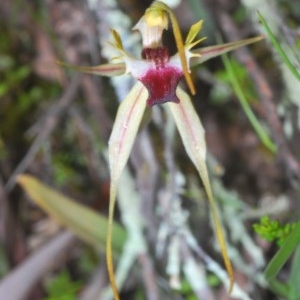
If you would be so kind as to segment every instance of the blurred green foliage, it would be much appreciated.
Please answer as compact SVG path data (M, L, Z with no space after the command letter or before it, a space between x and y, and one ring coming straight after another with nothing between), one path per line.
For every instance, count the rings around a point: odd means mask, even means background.
M232 81L231 76L226 69L220 69L214 73L214 77L217 82L214 86L210 93L210 98L213 103L218 105L222 105L227 102L231 99L232 91L231 83ZM229 58L230 63L235 72L237 78L239 79L239 83L249 101L250 102L255 101L256 97L254 90L253 85L249 77L248 72L245 66L241 64L234 58Z
M295 227L296 223L292 223L282 224L279 221L275 220L271 220L268 216L264 216L260 219L260 223L257 223L253 225L253 227L254 231L264 239L271 242L275 241L279 247L280 246L284 243L284 242L288 236Z
M46 285L46 290L48 294L48 297L47 297L42 300L73 300L77 299L77 294L82 284L78 281L72 281L68 272L66 271L62 271L53 279Z
M58 152L53 155L52 160L52 164L54 172L54 179L57 185L60 186L66 184L69 179L76 177L77 172L74 167L74 159L75 159L72 154L69 153L71 152Z
M34 50L35 42L32 34L17 17L19 14L23 15L20 10L22 6L20 1L12 5L15 9L14 14L9 17L4 18L0 18L0 96L1 100L0 111L0 118L1 122L0 129L0 161L3 172L12 168L11 164L20 159L29 147L31 142L26 136L26 130L34 124L35 119L38 119L40 113L60 94L60 86L56 83L48 81L35 74L33 66L35 55Z
M239 84L245 95L249 101L250 102L256 99L257 98L254 91L253 85L249 77L249 74L247 70L245 65L243 65L233 58L229 58L229 62L233 69L234 69L235 75L238 79L239 80ZM222 69L218 71L215 74L216 79L220 80L220 81L229 85L232 83L232 79L230 74L227 69Z

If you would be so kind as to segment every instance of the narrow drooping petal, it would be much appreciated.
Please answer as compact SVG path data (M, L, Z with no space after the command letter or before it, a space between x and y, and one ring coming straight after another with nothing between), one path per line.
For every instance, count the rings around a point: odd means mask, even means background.
M180 101L178 104L168 103L168 104L173 116L187 153L198 171L206 191L215 225L216 232L227 271L230 278L230 285L229 290L232 290L234 280L233 273L230 261L228 257L225 240L214 201L206 164L206 145L203 127L188 95L179 86L177 89L177 96Z
M201 55L198 57L192 57L190 61L190 66L195 66L204 62L212 58L219 56L223 54L241 47L249 44L257 42L263 39L263 36L259 36L252 38L238 41L234 42L211 46L206 47L197 49L191 51L191 53Z
M121 174L127 161L135 138L146 106L146 100L148 97L147 89L139 82L137 82L126 97L119 106L112 132L109 141L109 162L112 181L118 181Z
M185 92L178 86L177 91L177 96L180 100L180 104L174 105L170 104L169 107L170 108L175 121L177 127L183 141L187 153L194 164L194 165L198 165L198 161L205 162L206 156L206 145L203 127L190 99L189 95Z
M114 275L111 243L112 239L112 230L114 209L116 200L117 188L120 177L128 160L142 117L146 107L146 101L148 97L147 89L139 82L137 82L120 105L117 114L113 129L109 141L109 163L111 176L109 212L108 227L106 247L106 253L109 278L111 283L114 296L114 299L119 300L119 295Z

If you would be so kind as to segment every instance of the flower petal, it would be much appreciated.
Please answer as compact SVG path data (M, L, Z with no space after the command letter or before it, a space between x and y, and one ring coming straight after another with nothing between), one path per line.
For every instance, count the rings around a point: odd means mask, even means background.
M227 252L225 240L222 230L214 200L206 165L206 145L203 127L187 93L186 93L178 86L177 95L180 101L178 104L168 103L170 109L175 120L176 125L181 136L183 143L188 155L198 171L203 183L208 199L215 225L216 232L224 261L230 280L229 292L232 290L234 280L232 268Z
M109 277L115 300L120 300L119 295L115 279L113 267L112 246L111 244L112 240L113 214L116 200L117 188L121 174L126 164L136 136L146 105L146 101L148 97L147 89L138 81L133 87L127 96L120 105L117 114L113 129L109 141L109 161L111 177L110 190L109 216L108 221L108 228L106 246L106 255Z
M249 44L257 42L263 39L265 37L261 36L256 37L252 38L229 43L201 48L197 49L191 51L192 54L200 55L201 56L196 56L191 58L190 62L190 66L194 66L202 63L210 59L228 52Z
M59 61L57 61L58 64L75 70L78 71L91 74L110 77L121 75L125 73L126 69L126 67L124 63L109 64L104 64L96 66L76 66L72 65Z
M109 141L109 161L111 172L112 181L118 181L121 174L128 159L140 123L146 106L146 101L148 97L148 91L141 82L137 82L133 87L127 96L122 102L119 107L112 132Z

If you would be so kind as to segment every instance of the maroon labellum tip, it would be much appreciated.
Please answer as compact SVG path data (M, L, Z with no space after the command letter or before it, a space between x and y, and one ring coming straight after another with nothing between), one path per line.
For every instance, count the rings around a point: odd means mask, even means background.
M176 89L180 80L183 75L183 73L181 69L170 64L169 63L170 58L168 49L165 47L160 47L156 48L147 48L143 49L142 54L143 58L154 63L153 67L149 68L139 79L144 85L147 89L149 94L147 101L147 106L152 106L156 104L161 104L167 102L171 102L178 103L179 101L176 95Z

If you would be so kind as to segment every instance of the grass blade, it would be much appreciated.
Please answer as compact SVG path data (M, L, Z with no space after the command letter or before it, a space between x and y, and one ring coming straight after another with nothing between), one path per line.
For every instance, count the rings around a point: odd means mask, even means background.
M246 115L259 138L265 147L273 153L275 153L277 150L276 146L271 140L259 122L252 110L240 85L238 81L237 77L228 57L225 54L222 58L224 63L224 65L230 77L233 88Z
M265 276L267 280L270 280L276 277L278 273L279 272L290 257L295 249L300 243L300 222L296 223L296 224L294 229L287 238L283 245L280 248L274 256L268 265L265 271Z
M260 12L258 12L259 18L271 42L278 53L282 60L286 65L294 76L300 81L300 74L293 64L290 60L285 53L284 49L281 46L277 40L275 36L272 32L264 18Z

